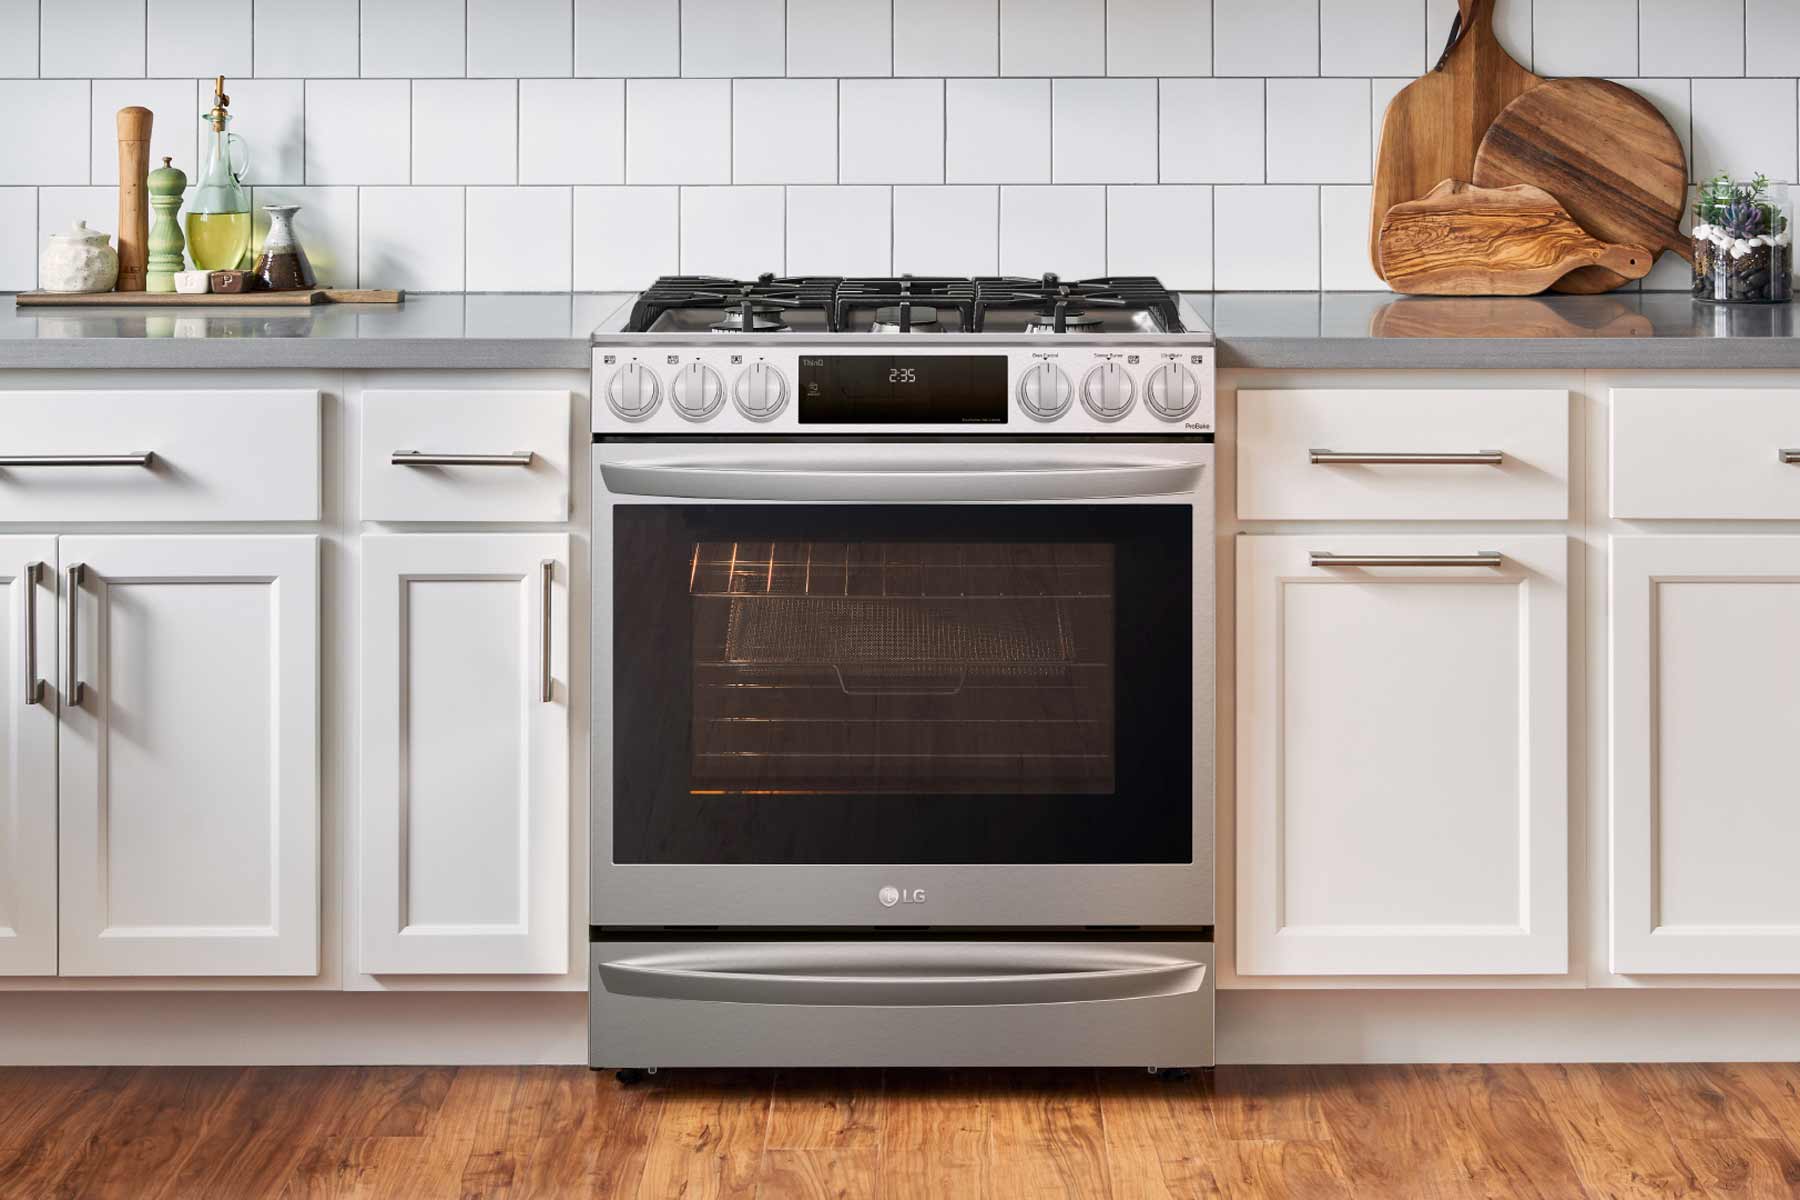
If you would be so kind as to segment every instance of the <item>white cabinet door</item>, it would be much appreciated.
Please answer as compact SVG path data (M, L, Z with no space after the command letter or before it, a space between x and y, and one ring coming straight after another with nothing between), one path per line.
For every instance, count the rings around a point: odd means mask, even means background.
M1561 536L1255 536L1238 538L1237 971L1244 975L1406 975L1559 974L1568 970L1567 839L1567 541ZM1312 552L1352 555L1467 556L1497 551L1498 565L1313 565Z
M319 931L319 582L317 538L309 536L73 536L60 539L64 601L64 698L60 752L61 970L64 975L251 976L316 974Z
M1611 563L1611 967L1616 973L1800 974L1800 792L1792 767L1800 722L1800 537L1699 536L1614 538Z
M359 970L368 974L564 973L568 970L569 736L568 720L569 540L564 534L366 536L363 540L363 632Z
M0 537L0 628L5 634L0 649L0 975L55 975L57 967L56 894L56 788L57 690L55 685L56 547L54 538L47 537Z

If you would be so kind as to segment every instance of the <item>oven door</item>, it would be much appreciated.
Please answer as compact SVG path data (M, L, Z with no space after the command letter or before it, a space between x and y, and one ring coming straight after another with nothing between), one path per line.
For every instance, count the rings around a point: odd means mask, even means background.
M1212 446L1204 444L605 443L595 448L596 623L591 922L608 927L726 926L1195 927L1212 923Z

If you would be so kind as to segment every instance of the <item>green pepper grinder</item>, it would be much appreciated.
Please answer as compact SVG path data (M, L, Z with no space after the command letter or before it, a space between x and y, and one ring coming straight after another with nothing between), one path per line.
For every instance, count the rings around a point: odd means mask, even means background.
M164 156L161 167L148 173L147 185L155 217L148 239L147 291L164 293L175 292L173 274L185 269L185 239L176 218L188 181L184 172L172 166L172 159Z

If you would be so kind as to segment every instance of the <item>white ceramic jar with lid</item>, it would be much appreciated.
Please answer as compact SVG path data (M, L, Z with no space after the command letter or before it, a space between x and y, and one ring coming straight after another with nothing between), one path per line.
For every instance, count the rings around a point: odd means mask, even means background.
M76 221L67 232L51 234L40 259L40 280L43 290L62 293L90 293L111 291L117 281L119 266L118 253L109 242L110 234L89 229L84 221Z

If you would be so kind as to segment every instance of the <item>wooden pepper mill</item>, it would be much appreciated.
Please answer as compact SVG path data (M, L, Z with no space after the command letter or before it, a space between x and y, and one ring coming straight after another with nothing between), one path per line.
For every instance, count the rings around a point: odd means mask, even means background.
M133 106L117 111L117 126L119 161L119 224L117 237L120 266L116 290L123 292L146 291L148 250L148 206L147 181L153 113L145 108Z
M160 168L149 173L147 182L150 204L156 211L155 221L149 233L146 287L150 293L167 293L175 291L174 274L185 269L185 239L176 218L188 181L184 172L172 166L172 158L164 157Z

